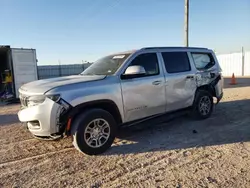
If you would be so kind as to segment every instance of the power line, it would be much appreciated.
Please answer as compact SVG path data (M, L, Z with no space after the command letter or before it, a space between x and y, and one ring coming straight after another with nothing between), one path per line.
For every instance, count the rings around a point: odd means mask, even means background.
M88 6L87 5L87 9L83 10L83 15L82 13L81 17L86 17L87 16L88 18L89 14L93 14L91 12L94 10L92 9L96 9L96 5L98 7L97 5L99 4L100 6L100 2L104 2L102 1L97 1L99 0L92 1L92 0L89 2L95 2L93 3Z
M110 10L116 6L120 3L120 0L113 0L112 3L105 7L107 8L103 9L105 11L96 10L96 11L92 13L92 15L87 16L91 18L87 20L89 21L88 22L92 21L97 18L101 15L109 10ZM98 13L100 14L97 14Z

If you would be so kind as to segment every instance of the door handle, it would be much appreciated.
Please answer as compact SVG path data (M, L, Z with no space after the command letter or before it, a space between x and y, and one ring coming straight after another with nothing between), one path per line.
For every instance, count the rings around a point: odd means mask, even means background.
M161 84L161 81L158 80L151 83L154 85L158 85Z

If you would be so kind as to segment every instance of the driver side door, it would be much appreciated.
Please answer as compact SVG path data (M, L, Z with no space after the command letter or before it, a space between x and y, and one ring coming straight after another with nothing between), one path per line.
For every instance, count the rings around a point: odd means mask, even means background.
M158 114L165 112L166 102L164 81L165 81L163 72L162 67L159 63L157 53L144 53L137 56L130 62L129 66L135 65L139 65L145 68L146 74L144 75L133 76L133 78L121 78L121 84L123 101L124 107L125 117L125 121L127 122L139 119Z

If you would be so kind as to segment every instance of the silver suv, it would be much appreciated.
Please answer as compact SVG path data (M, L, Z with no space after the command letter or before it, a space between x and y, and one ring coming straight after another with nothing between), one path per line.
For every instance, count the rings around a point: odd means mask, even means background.
M73 145L79 150L89 155L96 155L105 152L112 144L115 138L118 127L125 124L135 122L182 109L190 109L192 113L196 118L205 119L209 117L213 111L214 99L217 104L223 96L223 79L220 66L213 51L205 48L165 47L150 47L128 52L114 54L101 58L79 75L35 81L24 85L19 90L22 109L18 113L19 120L25 123L32 134L37 137L55 139L67 136L73 136Z

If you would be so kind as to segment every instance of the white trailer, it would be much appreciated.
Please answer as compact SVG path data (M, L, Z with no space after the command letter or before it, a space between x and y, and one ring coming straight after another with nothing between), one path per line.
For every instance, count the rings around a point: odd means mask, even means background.
M9 46L0 46L0 75L4 75L6 69L11 71L12 79L12 91L15 97L15 98L19 98L19 94L18 90L22 85L32 81L38 80L37 64L36 51L35 49L13 48ZM5 76L1 76L0 83L0 92L2 92L4 88L4 84L1 83L4 81L4 77Z

